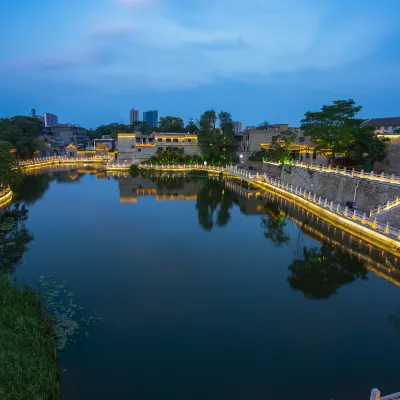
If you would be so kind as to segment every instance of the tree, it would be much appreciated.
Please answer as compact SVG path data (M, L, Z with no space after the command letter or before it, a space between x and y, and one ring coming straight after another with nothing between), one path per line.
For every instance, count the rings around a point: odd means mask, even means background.
M182 118L170 116L165 116L167 117L161 117L157 131L162 132L180 132L184 130L184 123Z
M292 289L302 291L305 297L313 300L326 299L335 294L342 285L353 282L358 278L367 279L367 270L364 264L355 258L353 258L347 253L335 250L334 248L324 244L320 249L303 247L303 257L295 259L288 268L292 275L287 279Z
M358 120L352 131L352 139L349 145L347 152L355 158L359 165L372 164L376 161L382 161L386 155L386 149L385 142L376 135L373 127L361 127L362 120Z
M352 131L359 124L359 120L355 119L356 114L361 110L362 106L356 106L354 100L335 100L331 106L323 105L321 111L313 112L306 112L305 117L301 122L301 128L307 136L311 136L312 141L317 145L315 150L317 153L330 155L332 161L332 165L336 165L336 154L341 153L345 153L352 139Z
M257 127L260 128L266 128L271 124L267 121L264 121L260 123L260 125L259 123Z
M199 129L197 125L194 121L193 119L190 119L186 127L185 126L185 131L187 131L189 133L196 133Z
M8 186L13 181L14 175L14 169L16 166L16 161L11 151L11 144L7 142L0 142L0 186Z
M35 118L19 116L11 118L0 119L0 141L5 141L11 143L12 147L16 148L16 153L18 157L24 159L33 157L33 156L38 148L38 139L44 127L42 122Z
M226 112L220 112L218 116L219 125L218 129L216 126L217 120L217 116L214 110L209 110L202 114L199 123L200 127L197 133L199 146L203 154L208 161L217 162L223 164L232 162L235 158L236 154L234 132L232 120L230 114Z
M282 163L288 163L291 159L291 154L290 147L295 140L297 136L296 132L289 130L285 130L280 133L277 137L277 139L273 141L267 152L267 158L272 161Z

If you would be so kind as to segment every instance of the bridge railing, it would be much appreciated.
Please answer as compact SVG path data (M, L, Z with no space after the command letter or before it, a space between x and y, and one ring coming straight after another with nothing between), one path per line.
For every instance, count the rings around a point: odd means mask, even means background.
M376 389L372 389L371 393L370 400L396 400L400 399L400 392L399 392L381 397L381 393L378 389L374 388Z
M24 168L48 165L51 164L74 163L89 162L99 162L103 161L107 163L108 159L100 157L96 157L95 155L92 157L70 157L64 156L42 157L36 157L29 160L23 160L19 161L19 165Z
M396 207L400 205L400 199L398 196L394 201L390 202L388 201L386 205L382 206L377 206L379 207L375 209L370 211L369 216L372 217L372 216L381 214L390 210L395 207Z
M333 167L330 165L327 166L319 164L313 164L307 163L300 161L295 161L290 163L290 165L302 168L313 170L320 172L327 173L332 173L344 175L351 177L355 177L363 179L367 179L387 183L396 184L400 184L400 177L393 174L386 174L383 172L379 174L372 172L365 172L364 170L358 171L353 168L346 168ZM278 166L283 165L280 163L272 162L267 160L263 159L263 163Z

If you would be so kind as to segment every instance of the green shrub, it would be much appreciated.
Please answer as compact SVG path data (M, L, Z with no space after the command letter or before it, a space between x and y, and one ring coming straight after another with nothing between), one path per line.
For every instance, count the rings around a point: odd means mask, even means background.
M0 363L1 367L0 380L0 396L2 400L44 399L48 400L59 399L59 381L55 347L50 334L50 326L41 301L32 288L26 287L21 291L16 283L11 281L7 275L0 279Z

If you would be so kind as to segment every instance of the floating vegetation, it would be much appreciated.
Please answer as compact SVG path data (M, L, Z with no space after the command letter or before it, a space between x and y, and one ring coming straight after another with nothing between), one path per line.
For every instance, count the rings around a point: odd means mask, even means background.
M47 281L43 275L39 279L41 290L43 295L45 308L50 318L51 324L51 335L58 350L65 350L69 344L76 342L76 337L80 332L81 325L89 326L97 321L102 321L100 316L88 316L81 315L84 308L76 304L74 300L74 294L67 289L65 285L66 281L59 283L55 280L53 275ZM84 337L89 338L90 334L86 331Z

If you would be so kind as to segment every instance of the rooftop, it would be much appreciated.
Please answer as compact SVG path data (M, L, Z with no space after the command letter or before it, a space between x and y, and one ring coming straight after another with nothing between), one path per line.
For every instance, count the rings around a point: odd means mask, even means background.
M400 126L400 117L390 117L386 118L377 118L371 119L364 121L361 125L362 127L366 127L371 126L371 127L392 126Z

